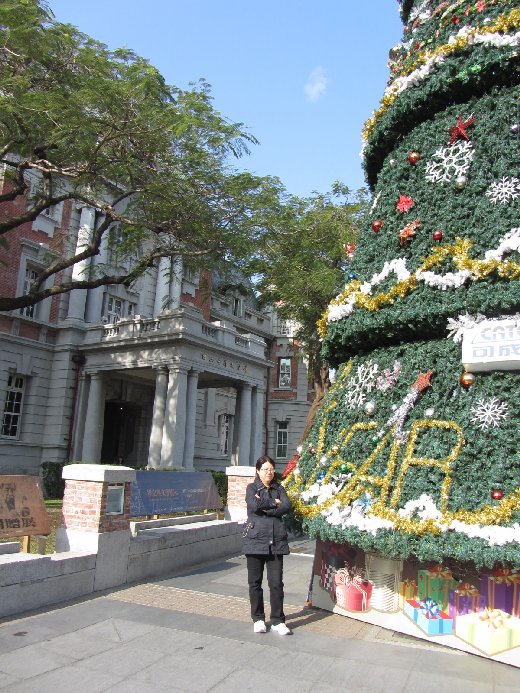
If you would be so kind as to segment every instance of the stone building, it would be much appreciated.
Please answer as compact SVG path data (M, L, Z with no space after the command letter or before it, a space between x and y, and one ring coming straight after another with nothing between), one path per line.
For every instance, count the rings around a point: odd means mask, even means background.
M311 399L305 364L299 356L291 326L277 319L275 310L260 310L252 292L245 292L242 286L227 287L209 272L195 273L184 270L180 259L163 259L160 266L149 271L130 289L118 286L81 290L49 298L32 307L0 313L0 402L3 410L0 437L0 469L4 473L37 473L42 461L122 463L137 468L218 470L230 465L252 465L260 453L268 452L282 469L297 447ZM9 233L9 248L0 250L0 295L12 296L24 291L62 242L79 245L99 221L95 210L67 201ZM73 269L74 278L89 270L89 263L113 264L112 244L117 242L117 230L105 238L100 255Z

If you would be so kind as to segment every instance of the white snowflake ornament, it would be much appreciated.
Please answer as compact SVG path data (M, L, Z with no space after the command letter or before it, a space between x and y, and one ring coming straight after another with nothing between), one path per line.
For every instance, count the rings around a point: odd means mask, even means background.
M503 204L507 204L520 195L520 179L513 177L504 176L501 180L495 181L491 184L485 194L489 197L490 201L495 204L499 202Z
M460 140L451 145L442 147L435 151L431 160L426 164L426 179L431 182L438 183L448 183L458 178L464 177L467 173L474 155L474 150L471 142L464 140Z
M375 385L376 378L379 368L378 364L369 361L364 364L359 365L355 374L348 380L348 391L345 400L348 409L354 409L363 405L366 399L367 395L371 392Z
M477 404L469 410L474 414L471 418L472 422L478 424L481 429L484 430L490 427L498 427L503 419L507 418L507 412L508 404L505 402L500 402L497 398L493 397L493 398L486 400L482 398L478 400Z

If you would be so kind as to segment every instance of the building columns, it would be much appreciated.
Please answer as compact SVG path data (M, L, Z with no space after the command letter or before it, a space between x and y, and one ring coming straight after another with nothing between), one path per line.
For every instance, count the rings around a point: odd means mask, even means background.
M90 384L84 428L82 456L82 462L95 463L99 463L103 432L104 410L104 387L102 377L100 373L92 373L90 376Z
M78 390L78 401L77 410L75 414L74 431L72 454L72 459L68 461L82 461L82 456L86 413L88 402L88 396L87 375L83 372L79 375Z
M250 461L251 439L251 405L252 385L245 383L240 387L238 434L238 466L249 466Z
M180 255L173 258L169 257L161 257L157 273L156 288L154 308L154 316L160 315L163 311L176 310L180 307L180 301L182 290L183 263Z
M95 211L92 207L83 206L81 210L76 249L76 254L83 252L90 243L95 223ZM67 318L84 321L87 296L87 289L76 289L69 294L69 302ZM87 258L74 265L72 273L72 281L81 281L87 278L86 276L92 258Z
M262 454L263 432L264 408L264 400L265 390L255 386L252 391L251 416L251 433L250 452L249 465L254 466L258 457Z
M155 392L150 439L148 467L154 469L159 469L161 465L161 453L167 396L168 386L168 368L164 366L157 368Z
M162 441L161 469L175 469L179 470L183 468L186 428L187 386L187 368L172 366L170 370L170 375L168 383Z
M162 313L164 304L169 298L170 266L171 259L168 257L161 257L159 263L157 274L154 310L154 317Z
M196 419L197 391L199 372L195 370L191 370L188 374L187 387L186 416L187 416L186 425L186 432L184 452L183 467L185 470L192 471L194 468L193 462L195 445Z

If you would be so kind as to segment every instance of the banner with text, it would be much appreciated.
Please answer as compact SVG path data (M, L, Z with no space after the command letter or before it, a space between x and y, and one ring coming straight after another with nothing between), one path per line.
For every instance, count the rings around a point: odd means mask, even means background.
M223 504L216 487L212 474L208 472L171 472L137 471L136 480L132 486L131 504L130 515L136 517L145 515L164 514L195 511L206 509L221 509Z

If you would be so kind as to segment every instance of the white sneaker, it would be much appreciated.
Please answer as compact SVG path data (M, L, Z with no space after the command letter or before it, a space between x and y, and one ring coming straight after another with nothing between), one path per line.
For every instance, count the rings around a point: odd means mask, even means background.
M265 622L263 620L259 620L259 621L254 622L254 633L266 633L267 630Z
M271 630L274 631L280 635L287 635L292 634L292 631L287 627L285 623L281 623L271 626Z

